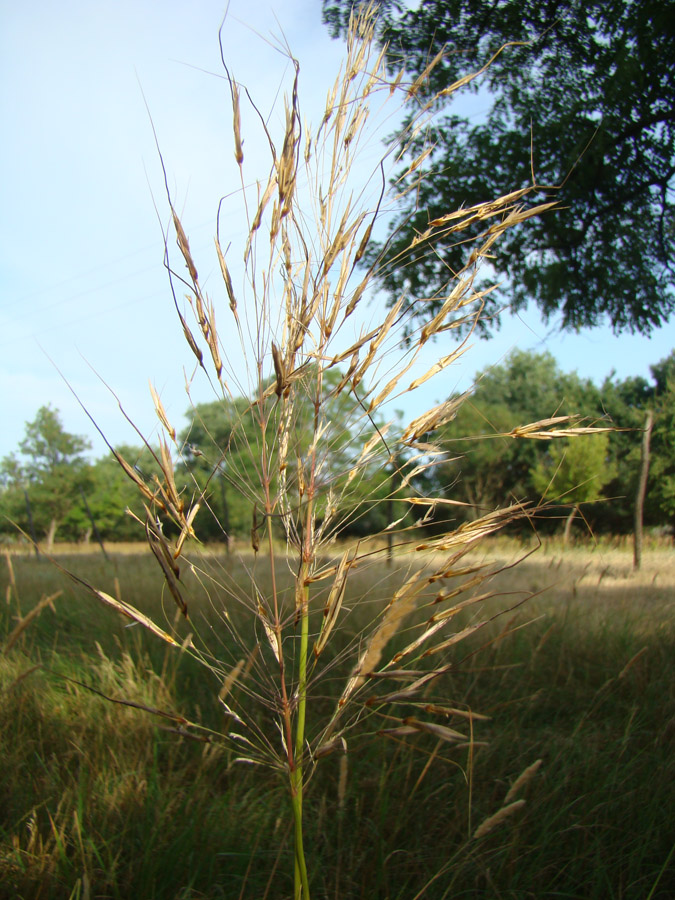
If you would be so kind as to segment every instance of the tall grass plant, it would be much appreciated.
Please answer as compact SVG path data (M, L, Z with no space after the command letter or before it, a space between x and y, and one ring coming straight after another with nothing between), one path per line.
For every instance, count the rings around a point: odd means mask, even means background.
M211 478L181 487L176 468L190 460L191 446L180 441L157 392L152 392L162 435L154 455L162 474L146 481L118 450L110 448L145 500L145 518L138 520L163 578L162 611L148 612L113 588L75 574L77 568L58 563L85 591L166 646L165 676L183 656L199 667L218 702L219 715L201 721L178 714L158 683L129 702L156 717L170 732L223 751L228 773L253 770L279 788L258 801L273 809L280 789L288 802L274 833L280 845L291 842L294 900L329 894L318 865L320 834L333 835L337 855L335 893L350 880L339 858L344 833L365 810L350 784L350 758L380 740L392 751L372 758L375 807L395 855L402 828L388 813L393 783L401 779L414 804L432 784L425 768L411 781L410 750L463 772L470 802L484 716L466 693L453 695L454 680L485 642L491 622L528 599L528 590L495 600L498 565L471 561L470 552L507 524L532 512L519 503L493 510L458 528L452 523L453 500L425 495L419 484L443 456L433 432L454 417L463 398L447 400L402 422L391 412L398 402L414 409L422 387L460 361L468 342L446 343L451 334L470 334L481 316L486 289L477 287L476 276L507 230L554 205L525 206L537 184L441 216L411 242L433 255L439 237L476 242L464 270L450 273L439 311L422 325L410 312L428 299L402 296L386 312L368 304L382 259L361 267L379 217L394 208L401 190L415 190L414 173L435 151L424 139L441 97L418 101L419 89L442 59L441 53L416 80L389 71L372 42L376 22L371 8L353 18L344 66L330 92L322 120L313 130L301 119L297 63L279 134L260 114L258 135L245 135L270 147L269 172L257 181L247 172L241 108L248 96L225 66L232 104L234 151L246 213L240 248L222 248L216 231L214 254L222 276L224 302L219 306L203 287L185 230L167 188L168 204L181 265L174 262L167 233L167 264L178 319L192 354L193 378L206 378L217 401L234 417L229 437L201 452L211 467ZM233 561L198 552L198 517L214 515L208 498L221 477L250 507L250 546ZM368 184L359 183L354 166L361 142L370 138L370 115L402 101L406 109L403 143L421 148L404 172L396 171L400 142L387 149ZM127 655L106 670L103 653L96 673L103 694L117 702L145 682ZM466 840L478 842L520 815L524 799L507 795L467 825ZM363 510L378 501L394 513L377 541L338 541ZM563 417L513 427L511 438L546 440L586 432ZM310 796L324 766L338 767L335 801L331 812L314 805ZM404 864L397 896L414 880ZM234 276L233 253L243 261L243 277ZM390 473L388 496L381 497L382 472ZM63 842L52 828L53 853L62 853ZM433 876L414 896L433 894ZM394 885L378 885L379 896L393 896ZM163 826L155 825L151 844L138 847L146 855ZM442 91L444 96L472 80L473 75ZM307 815L312 816L312 845L307 846ZM450 864L437 860L439 876ZM273 853L272 872L282 857Z

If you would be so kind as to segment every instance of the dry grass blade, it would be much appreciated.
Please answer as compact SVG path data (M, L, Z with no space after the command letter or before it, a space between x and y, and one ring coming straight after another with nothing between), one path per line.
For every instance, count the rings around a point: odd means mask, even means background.
M458 717L470 720L483 721L489 721L490 717L476 712L470 709L466 710L453 707L440 706L433 704L427 704L424 708L425 712L452 717Z
M399 726L387 729L382 729L378 731L378 735L395 738L412 736L420 733L419 729L409 725L407 726Z
M490 58L485 65L475 72L463 77L449 86L440 91L435 99L439 99L452 94L481 75L488 70L494 61L506 50L511 47L530 46L530 42L512 41L504 44Z
M415 686L406 690L396 691L383 695L375 695L368 698L365 704L368 708L385 703L414 703L418 700L419 686Z
M260 603L257 610L259 619L262 624L270 646L278 664L281 664L281 650L279 637L277 632L270 623L268 613Z
M275 394L280 398L286 385L286 377L284 371L284 364L277 346L272 340L271 349L276 379Z
M185 518L181 532L177 541L175 550L172 557L176 560L180 556L183 546L188 537L196 537L193 527L193 523L199 511L201 505L198 501L191 508L188 514Z
M176 440L176 432L174 427L170 424L163 405L159 396L151 381L149 384L150 390L157 416L160 422L170 436L172 440Z
M178 581L179 571L174 562L174 558L169 549L163 536L155 531L146 523L146 534L149 545L162 570L168 588L183 616L187 619L188 613L187 604L182 595Z
M54 601L62 594L62 590L47 596L43 596L33 609L29 611L26 615L20 618L17 624L7 637L3 649L3 653L8 653L18 640L21 635L34 619L36 619L44 609L48 606L55 612Z
M541 440L552 440L606 432L615 432L616 428L608 426L582 426L567 428L551 428L550 426L556 425L566 422L578 421L578 417L570 416L556 416L515 428L508 432L493 437L508 437Z
M86 579L80 577L65 567L55 558L44 553L43 554L53 566L65 575L72 581L82 587L105 605L113 609L134 622L141 625L156 636L173 646L180 647L179 643L162 629L151 619L131 605L120 599L115 598L91 585ZM28 536L23 535L30 540Z
M459 348L435 362L424 374L410 383L407 390L412 392L445 369L459 358L465 350L465 346L463 343Z
M236 298L234 292L230 273L217 236L214 240L221 272L225 285L231 310L238 323L237 306Z
M419 647L440 630L445 627L446 622L436 622L421 633L415 640L410 643L402 650L396 653L392 659L392 663L396 664L417 650Z
M419 593L424 589L426 579L418 573L414 573L401 588L397 591L388 606L382 620L372 635L364 651L359 659L338 703L338 707L343 707L351 696L365 681L367 676L378 666L385 648L389 642L399 630L405 620L412 612L415 607Z
M185 338L191 350L198 361L199 365L204 368L203 354L197 343L193 334L182 314L178 312L179 317Z
M523 188L504 195L499 199L460 209L430 221L429 226L429 231L423 233L414 239L416 243L426 239L430 236L433 229L445 228L452 222L457 223L451 227L451 231L465 231L467 227L501 212L511 204L525 196L532 189Z
M436 723L432 723L421 721L413 717L405 717L403 721L404 726L411 727L417 731L428 733L444 741L451 742L463 741L467 739L467 736L448 727Z
M470 625L443 641L439 644L425 650L423 656L429 656L443 651L473 634L485 626L489 620L484 620Z
M104 592L87 585L94 595L104 603L120 613L124 616L141 625L161 639L170 644L177 647L181 645L162 629L154 623L151 619L129 604L115 598Z
M167 643L174 646L179 647L179 643L172 637L152 621L149 617L142 613L134 607L121 600L116 599L105 592L97 589L90 585L86 582L78 578L77 581L84 586L97 598L106 605L120 613L125 617L142 626L155 635ZM72 578L72 573L67 573Z
M136 486L139 491L145 500L156 503L161 509L164 505L156 497L155 492L148 487L138 473L124 458L118 451L112 448L112 452L119 465Z

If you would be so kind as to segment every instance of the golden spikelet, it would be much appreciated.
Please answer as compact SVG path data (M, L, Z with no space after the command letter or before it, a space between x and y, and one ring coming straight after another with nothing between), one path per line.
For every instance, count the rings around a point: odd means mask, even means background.
M239 96L239 89L236 83L232 80L231 85L233 112L233 129L235 144L235 158L237 163L241 166L244 159L243 148L243 144L241 136L241 118Z
M241 658L230 670L224 680L218 695L219 700L224 701L231 691L245 665L245 659Z
M473 839L477 840L487 835L524 806L526 801L521 799L504 806L494 814L483 821L474 832Z
M178 245L185 261L192 281L196 285L198 281L198 275L197 270L190 252L188 240L182 225L176 213L172 207L171 211L174 225L176 232Z
M542 765L542 760L538 759L524 770L518 777L509 790L505 798L504 803L506 806L510 803L535 775Z
M157 416L159 420L171 438L174 442L176 438L176 432L174 427L169 422L164 407L158 394L151 381L149 383L150 390Z

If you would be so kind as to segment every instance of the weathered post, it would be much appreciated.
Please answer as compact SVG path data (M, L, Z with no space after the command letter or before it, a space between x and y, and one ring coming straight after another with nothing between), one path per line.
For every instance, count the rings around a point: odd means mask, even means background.
M653 410L648 410L646 414L645 425L643 432L641 456L641 470L635 504L634 531L634 570L639 570L641 565L643 533L643 513L644 501L649 470L651 433L653 426Z

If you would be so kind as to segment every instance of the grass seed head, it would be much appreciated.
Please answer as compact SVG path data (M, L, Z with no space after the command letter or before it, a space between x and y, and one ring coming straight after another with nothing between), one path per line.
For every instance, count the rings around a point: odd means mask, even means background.
M521 799L504 806L494 814L483 821L474 832L473 839L477 840L487 835L513 815L524 806L526 801Z

